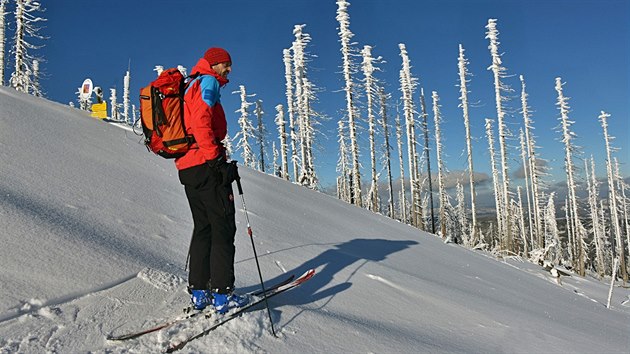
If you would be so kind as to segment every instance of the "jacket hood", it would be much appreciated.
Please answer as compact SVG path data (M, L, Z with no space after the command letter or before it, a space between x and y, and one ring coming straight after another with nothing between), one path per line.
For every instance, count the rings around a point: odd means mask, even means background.
M211 68L209 63L205 58L201 58L193 68L191 72L191 76L198 73L204 75L210 75L214 77L218 80L219 84L222 87L230 81L228 79L223 77L219 75Z

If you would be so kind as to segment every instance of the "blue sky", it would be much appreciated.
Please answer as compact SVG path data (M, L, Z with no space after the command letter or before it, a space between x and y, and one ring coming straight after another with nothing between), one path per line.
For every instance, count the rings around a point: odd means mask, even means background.
M610 113L610 131L614 136L624 176L629 176L628 153L630 106L630 2L623 0L503 0L437 1L353 0L349 9L352 33L359 49L367 44L374 47L373 52L386 60L377 76L386 83L392 106L400 96L398 77L401 64L398 43L405 43L413 66L412 72L424 89L429 103L431 91L437 91L441 98L447 167L450 171L464 170L466 165L463 118L458 103L459 94L457 65L458 45L462 44L466 50L471 76L469 100L476 103L471 112L475 170L489 173L487 145L483 119L496 116L492 73L486 69L491 62L485 27L489 18L497 18L504 66L513 77L505 80L515 91L515 98L506 105L514 110L519 109L520 75L524 75L527 82L539 152L552 168L549 184L564 180L564 154L557 130L559 113L556 106L555 77L563 77L565 95L569 97L574 130L585 157L595 156L599 174L604 175L604 151L602 130L597 119L602 109ZM263 101L268 131L276 131L272 124L276 105L286 101L282 49L290 47L294 38L292 32L294 24L306 24L305 30L313 38L308 52L315 55L309 66L311 80L322 89L315 109L331 118L324 126L316 155L316 168L324 187L334 182L338 148L335 123L343 116L344 99L336 16L335 0L284 0L216 2L208 1L127 1L43 0L47 22L41 32L49 38L37 53L45 58L43 87L49 99L63 103L76 99L74 93L87 76L109 93L109 87L116 87L122 95L122 81L130 59L132 100L136 103L138 90L153 79L155 64L170 67L181 64L190 69L209 46L222 46L233 55L233 71L222 98L232 135L237 129L239 97L232 93L241 84ZM368 179L369 155L365 131L361 142L364 179ZM515 135L522 124L521 114L515 113L506 119ZM520 168L519 152L514 147L509 152L511 173ZM515 139L509 142L515 147L519 142Z

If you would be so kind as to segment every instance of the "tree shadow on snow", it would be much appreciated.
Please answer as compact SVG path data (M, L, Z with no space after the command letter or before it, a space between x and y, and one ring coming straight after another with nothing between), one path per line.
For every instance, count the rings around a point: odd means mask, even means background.
M328 301L336 295L350 288L352 284L350 280L365 263L383 261L390 255L403 250L419 243L415 241L398 241L382 239L356 239L335 245L302 265L287 273L299 276L310 269L315 268L317 273L310 280L299 287L291 291L292 295L283 297L279 302L288 305L299 305L311 303L328 298ZM335 276L346 268L351 266L358 262L357 268L345 280L335 279ZM284 276L280 276L268 282L272 284L281 280ZM328 286L333 283L337 284Z

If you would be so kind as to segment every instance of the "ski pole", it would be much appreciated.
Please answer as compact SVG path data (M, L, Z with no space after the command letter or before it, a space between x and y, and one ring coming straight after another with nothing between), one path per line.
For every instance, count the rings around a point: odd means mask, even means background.
M256 262L258 272L266 306L271 326L272 333L274 337L277 337L274 327L266 292L260 267L258 258L257 253L253 239L253 233L251 228L247 210L245 200L243 196L243 192L240 180L240 176L237 176L236 180L239 193L243 206L244 213L246 218L247 226L247 232L250 238ZM235 161L231 163L236 163Z

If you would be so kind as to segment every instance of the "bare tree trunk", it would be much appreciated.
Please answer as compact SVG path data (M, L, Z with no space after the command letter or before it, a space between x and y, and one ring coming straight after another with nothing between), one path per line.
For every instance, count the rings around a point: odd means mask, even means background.
M115 120L113 121L118 121L120 120L119 115L119 106L117 102L117 92L115 88L110 88L110 104L111 108L110 113L110 119Z
M525 258L529 258L529 251L528 238L527 238L525 222L524 211L521 194L521 188L520 185L517 189L518 200L519 220L520 229L521 237L523 241L523 255Z
M619 263L619 258L615 258L612 268L612 274L607 303L607 307L609 310L612 297L614 286L614 285L616 278L616 273Z
M124 77L123 84L124 82L123 91L123 113L125 121L128 124L132 124L135 122L131 122L130 117L130 88L129 90L130 84L130 70L128 70L125 75Z
M404 223L406 223L408 219L407 218L406 200L405 191L405 180L404 165L403 150L402 131L399 114L398 113L395 120L396 124L396 132L399 162L400 168L401 194L400 199L401 209L401 216L400 220Z
M352 162L352 168L351 172L352 176L352 202L358 206L362 206L362 198L360 168L359 155L359 149L356 131L356 114L355 105L353 97L354 84L352 78L352 74L354 71L351 56L352 49L351 46L351 39L354 35L349 28L350 23L347 9L350 4L345 0L337 0L338 9L336 18L339 23L339 31L343 63L342 65L345 84L344 90L346 95L346 103L350 144L350 151Z
M259 169L261 172L265 172L265 129L263 123L263 115L264 113L262 107L262 100L258 99L256 102L255 113L257 118L258 128L257 126L258 132L257 137L260 150L259 157Z
M281 172L280 177L286 180L289 180L288 165L288 149L286 127L286 122L284 118L284 113L283 106L280 104L276 106L277 115L276 116L276 122L278 129L280 144L281 168Z
M619 171L619 165L616 157L614 158L615 164L615 177L618 183L618 188L621 192L619 207L620 206L624 216L624 220L625 232L627 240L627 245L629 254L630 256L630 227L628 217L627 199L625 191L625 183ZM624 265L628 263L624 262Z
M534 243L534 229L532 221L532 211L531 207L529 183L530 183L528 166L526 154L526 145L524 133L521 128L519 136L520 138L521 158L523 163L523 167L525 179L526 194L527 198L528 216L528 225L527 227L529 231L530 243L532 246Z
M575 167L573 163L573 152L575 148L571 142L573 138L573 134L570 130L571 123L568 118L569 107L567 98L563 94L561 79L556 77L556 84L555 88L558 93L558 105L560 109L563 134L563 140L565 147L565 164L567 176L567 183L569 198L569 206L571 209L572 220L567 220L571 225L575 233L576 250L577 254L578 262L577 266L578 272L581 276L585 276L585 271L584 267L586 255L584 249L584 238L582 234L582 228L579 219L577 200L575 189L576 187L574 176Z
M445 189L443 173L444 169L442 157L441 131L440 130L441 116L438 103L439 99L437 92L433 91L432 95L435 126L435 131L436 147L438 170L438 184L440 199L440 215L441 235L444 240L446 237L446 209L448 201Z
M384 139L385 163L387 171L388 191L389 195L388 208L388 217L395 218L394 196L393 193L393 184L391 168L391 148L389 137L389 130L387 112L387 96L384 90L381 86L379 90L380 104L380 108L381 124L383 129Z
M472 222L471 230L472 246L478 242L477 221L476 211L474 173L472 150L468 106L468 93L466 76L469 75L467 68L468 61L464 55L464 48L460 43L459 48L459 55L458 62L460 82L460 95L461 105L463 112L464 123L466 134L466 142L468 158L469 182L470 187L471 209Z
M346 202L351 203L351 195L350 182L349 180L351 173L348 166L348 154L346 144L345 129L343 119L338 121L339 156L339 161L337 167L338 176L337 179L337 197Z
M589 174L588 162L585 160L585 167L588 193L589 197L588 198L592 223L593 239L596 250L596 267L600 278L603 278L605 274L605 269L603 247L602 240L603 242L603 236L600 232L600 223L597 199L597 185L598 183L595 176L595 169L594 158L591 156L591 164L592 168Z
M376 157L375 128L376 124L375 120L375 116L373 108L374 104L374 94L376 94L375 81L373 74L375 70L374 63L380 61L380 58L372 58L371 46L365 45L361 53L363 57L363 61L362 65L365 83L365 88L367 103L367 108L368 128L370 148L371 168L371 181L370 192L368 198L368 209L375 212L379 212L378 180L377 175Z
M532 202L532 208L534 225L537 242L537 248L544 248L544 241L541 218L542 218L541 205L539 194L540 189L539 182L539 174L537 166L537 160L535 152L535 143L533 134L531 132L533 125L527 101L528 95L526 92L526 87L524 77L520 74L520 78L522 86L521 96L522 112L524 120L526 146L527 148L527 167L526 172L529 177L531 186ZM528 206L530 202L530 191L528 188ZM534 243L532 239L532 248L534 248Z
M240 94L241 104L240 110L235 111L241 114L240 118L238 120L240 131L235 138L240 136L240 139L237 143L237 148L241 149L242 153L241 155L244 161L244 165L255 170L255 162L254 153L249 142L250 137L252 137L253 127L249 118L249 107L253 104L247 101L247 97L251 97L255 95L248 95L245 86L240 85L238 91L232 92Z
M577 254L575 238L575 233L574 226L572 222L571 209L568 196L565 200L565 204L564 211L565 209L566 230L568 242L568 247L569 253L573 266L577 269L579 268L576 266L577 260Z
M293 167L293 181L297 183L299 170L299 158L297 155L297 139L295 117L295 108L294 95L292 62L292 58L289 49L283 49L283 59L285 66L285 73L287 106L287 110L289 117L290 140L291 144L291 160Z
M499 179L499 175L498 170L496 166L496 162L494 145L495 145L494 141L492 125L492 119L486 119L485 122L486 131L486 135L488 140L489 148L489 153L491 161L492 174L493 178L493 186L495 201L495 207L497 222L497 229L499 233L497 242L501 243L502 237L500 230L504 229L503 221L504 215L501 211L503 207L502 200L502 196Z
M416 85L416 80L412 77L410 72L411 64L404 44L400 43L399 47L402 60L402 68L400 72L400 79L401 89L403 96L403 107L406 125L408 158L409 166L410 194L410 212L411 224L416 227L421 227L420 219L422 214L419 209L420 203L418 190L419 182L417 160L415 126L413 95Z
M460 239L465 247L472 247L473 245L472 234L469 229L470 227L467 217L466 206L463 186L458 180L456 187L457 192L456 195L457 204L455 208L456 212L458 226L457 228L459 232L455 234L455 238Z
M431 170L430 163L429 138L428 119L428 115L425 102L424 90L422 88L420 98L423 120L422 124L424 136L424 150L423 152L427 168L427 175L429 191L428 192L429 197L431 225L433 235L436 231L435 224L434 210L433 193Z
M486 28L488 29L487 36L490 40L490 47L492 58L492 64L489 69L493 71L494 76L495 98L497 111L501 165L502 187L502 193L505 217L502 218L504 226L503 231L506 241L505 248L510 251L512 247L511 222L511 218L509 214L509 180L507 158L506 144L507 128L505 122L505 111L503 107L503 103L506 99L502 94L503 91L509 91L509 88L501 82L501 78L505 77L506 69L501 66L502 62L500 56L498 46L498 32L496 28L496 19L489 19Z

